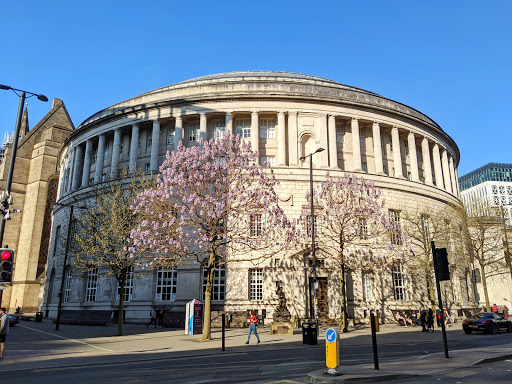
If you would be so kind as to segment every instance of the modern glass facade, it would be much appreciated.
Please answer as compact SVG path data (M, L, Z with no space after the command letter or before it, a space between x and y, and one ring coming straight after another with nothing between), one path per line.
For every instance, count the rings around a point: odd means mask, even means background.
M460 189L461 191L465 190L482 183L486 181L512 181L512 164L496 163L489 163L459 178Z

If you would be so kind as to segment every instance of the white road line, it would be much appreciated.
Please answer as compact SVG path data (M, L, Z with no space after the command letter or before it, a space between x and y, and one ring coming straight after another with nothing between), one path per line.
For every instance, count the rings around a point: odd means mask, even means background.
M35 331L54 336L60 338L76 342L77 343L83 344L91 347L110 352L113 352L113 350L108 349L89 344L78 340L69 338L55 334L43 331L26 326L18 324L18 326L29 329Z

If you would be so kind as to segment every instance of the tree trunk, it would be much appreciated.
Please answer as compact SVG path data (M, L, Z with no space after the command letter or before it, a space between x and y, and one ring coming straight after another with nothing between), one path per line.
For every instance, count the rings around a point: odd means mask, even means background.
M126 273L124 269L120 272L119 286L120 285L119 305L118 324L118 336L123 336L124 332L123 328L124 318L124 293L126 282Z
M342 332L347 332L348 320L348 315L346 305L346 289L345 270L345 266L342 262L340 270L340 292L341 314L341 318L340 325Z
M485 301L486 306L486 310L487 312L491 312L490 302L489 301L488 290L486 280L485 270L483 266L480 263L481 271L482 285L483 285Z
M216 269L214 266L215 257L210 253L210 261L208 269L207 282L205 293L204 302L204 317L203 332L202 341L211 341L211 299L213 282L214 274Z

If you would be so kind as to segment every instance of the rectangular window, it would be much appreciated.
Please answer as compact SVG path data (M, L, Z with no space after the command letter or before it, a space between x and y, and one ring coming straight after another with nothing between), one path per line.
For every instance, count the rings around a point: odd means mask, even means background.
M149 164L145 164L145 172L146 174L150 174L151 172L150 168L150 164L148 163Z
M214 272L212 288L212 292L211 301L221 301L225 300L225 278L226 274L225 267L221 266L216 268ZM206 290L208 275L208 270L203 268L203 285L202 289L203 295L203 301L204 299Z
M272 168L275 167L275 157L273 156L260 156L260 164L263 165L266 163L268 164L268 166Z
M104 153L104 160L107 160L109 157L110 146L110 142L106 142Z
M311 230L311 215L308 215L306 219L306 231L308 236L310 236L312 235ZM317 234L319 233L318 228L318 224L317 217L315 214L314 220L314 224L315 234Z
M418 162L423 162L423 157L422 152L421 150L417 150L417 156Z
M365 219L360 219L359 222L359 236L361 240L367 240L368 238L368 233L367 220Z
M237 119L236 122L236 135L240 135L240 138L250 138L251 133L250 120L248 119Z
M175 135L175 129L173 128L169 128L168 131L167 140L167 144L170 145L174 145Z
M372 274L368 272L363 272L362 276L363 280L363 297L364 301L373 301L372 276Z
M361 129L360 132L360 146L365 146L365 134L364 129Z
M92 156L92 163L96 163L97 159L97 154L95 151Z
M390 221L392 222L393 226L391 230L391 241L393 245L401 245L402 243L401 228L400 211L390 209L389 212Z
M386 157L387 153L386 152L386 145L384 140L381 140L381 144L382 156L385 157Z
M126 278L123 298L124 302L128 302L132 301L133 287L133 278L134 274L133 271L133 267L130 267L127 273ZM117 295L116 300L119 301L120 299L121 289L119 281L118 284Z
M101 179L102 182L105 182L106 180L106 176L107 178L106 173L103 173Z
M343 126L340 124L338 124L336 130L336 139L337 143L344 144L345 131Z
M396 301L408 301L407 281L407 277L403 265L395 265L392 269L392 277L393 281L394 297Z
M86 300L84 301L88 302L92 302L96 301L97 286L98 278L98 268L94 268L87 273Z
M189 142L198 142L200 137L199 134L200 129L199 122L193 122L189 123Z
M259 301L263 299L263 269L249 269L250 283L249 281L250 286L249 299L252 301Z
M175 269L171 269L159 268L157 271L156 298L155 296L155 301L176 301L177 276L177 272Z
M389 137L390 153L394 152L393 151L393 146L392 137L390 133Z
M250 236L253 237L257 237L262 235L262 215L260 214L252 214L254 215L250 215Z
M405 156L409 156L409 150L408 141L404 141L405 155Z
M65 281L64 294L63 301L67 303L70 299L71 293L72 271L70 268L67 268L65 276Z
M260 138L273 139L275 138L275 119L261 119L260 122Z
M364 172L368 172L368 169L367 162L363 162L361 163L362 169Z
M58 248L59 242L61 241L60 236L61 227L59 224L56 229L54 241L53 246L53 254L55 258L56 256L56 255Z
M225 130L225 122L223 121L214 121L213 124L213 138L216 139L222 139L224 138Z
M147 149L150 149L152 146L152 137L148 135L147 140Z

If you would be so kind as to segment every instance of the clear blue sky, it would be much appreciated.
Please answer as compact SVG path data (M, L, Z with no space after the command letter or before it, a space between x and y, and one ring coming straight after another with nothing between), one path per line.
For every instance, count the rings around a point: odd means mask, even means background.
M2 52L0 63L0 83L48 96L50 103L29 99L29 120L32 127L49 111L53 97L63 100L76 126L99 110L147 91L202 75L241 70L274 70L310 74L372 91L420 110L439 123L458 145L461 153L459 176L489 162L511 162L512 60L512 1L355 1L146 1L43 1L27 0L21 2L3 1L0 6L0 40ZM6 132L13 132L19 100L12 91L0 91L0 141Z

